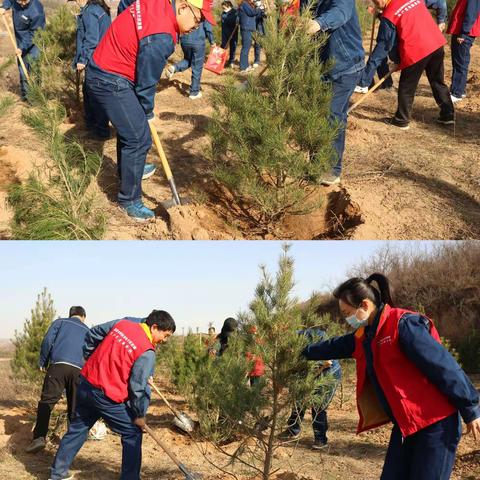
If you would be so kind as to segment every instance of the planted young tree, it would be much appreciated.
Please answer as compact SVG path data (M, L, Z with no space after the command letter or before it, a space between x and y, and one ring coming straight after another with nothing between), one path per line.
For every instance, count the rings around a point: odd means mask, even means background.
M313 194L322 174L331 168L334 156L332 144L337 129L329 121L331 91L329 85L322 80L329 67L320 61L320 50L327 38L322 35L312 37L307 34L306 24L310 14L306 11L302 17L288 19L284 27L278 28L278 14L272 13L266 21L266 35L257 37L265 53L267 69L263 75L249 76L246 84L238 86L233 78L228 79L225 88L213 96L214 116L209 128L214 177L231 192L235 202L262 228L270 230L275 229L275 223L287 214L302 214L318 206L319 201Z
M12 230L15 239L58 239L67 240L90 239L101 239L105 228L105 220L98 197L92 187L101 167L101 154L87 150L77 141L65 135L61 127L67 115L65 104L69 102L68 98L74 93L74 85L69 77L72 54L71 50L74 44L75 21L72 15L65 7L61 7L50 19L45 30L36 31L35 41L41 52L39 60L33 65L28 94L28 99L33 107L24 111L23 120L35 132L45 145L48 160L30 174L26 182L11 187L8 200L14 211Z
M39 370L38 363L41 344L46 333L50 325L55 318L56 314L52 297L45 288L37 297L35 306L31 311L30 318L25 320L22 332L15 332L15 337L13 342L15 349L14 355L11 364L12 370L16 379L21 380L37 382L42 376Z
M260 474L263 480L270 479L278 467L273 464L275 451L283 444L278 435L286 426L293 405L306 406L324 400L315 395L315 389L332 380L327 377L319 377L314 364L305 360L301 354L308 340L297 331L318 322L311 311L305 311L292 295L294 266L286 245L280 258L278 272L272 277L264 267L249 311L240 315L242 331L231 338L224 354L205 363L197 372L191 400L199 420L202 432L223 452L246 467ZM259 357L265 364L265 375L252 385L247 379L254 363ZM225 443L233 440L239 440L239 446L233 453L225 447Z

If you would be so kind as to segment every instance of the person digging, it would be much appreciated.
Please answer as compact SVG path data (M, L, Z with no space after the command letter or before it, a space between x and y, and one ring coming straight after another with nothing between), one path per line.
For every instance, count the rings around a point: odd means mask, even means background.
M87 438L88 432L98 419L102 418L112 431L121 435L122 449L122 463L120 480L140 480L142 435L146 428L146 412L149 405L151 392L148 382L153 375L155 364L155 347L165 342L176 330L175 322L168 312L154 309L146 319L128 317L99 325L92 328L85 339L84 352L86 362L82 370L78 389L76 410L67 432L62 439L51 469L51 480L66 480L74 478L68 474L70 465Z
M82 306L71 306L69 313L69 318L59 318L51 324L41 344L39 363L40 370L46 373L42 389L40 401L38 402L36 423L33 432L33 439L26 449L26 453L37 453L45 448L51 412L61 398L64 391L66 392L68 419L71 423L75 407L77 386L81 369L84 363L83 348L85 337L90 329L85 325L86 313Z
M170 2L169 0L142 0L131 4L115 19L96 49L86 71L86 89L94 107L102 115L106 115L117 131L117 164L120 183L118 201L121 208L136 221L145 222L155 217L154 212L143 204L141 183L147 154L152 144L149 124L154 118L154 101L157 84L168 59L174 51L174 47L179 35L193 31L205 19L215 26L210 3L206 0L179 0Z

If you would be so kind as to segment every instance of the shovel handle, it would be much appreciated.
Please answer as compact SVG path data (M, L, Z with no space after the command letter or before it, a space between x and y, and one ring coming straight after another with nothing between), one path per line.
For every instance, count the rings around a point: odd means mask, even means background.
M21 66L23 72L28 82L30 82L30 78L27 69L23 60L22 55L17 53L17 46L16 41L8 24L7 20L4 15L1 15L6 29L9 37L13 46L15 50L15 53Z
M378 82L365 94L356 102L348 109L347 114L349 114L356 108L370 95L376 90L392 75L393 71L391 71L386 75Z
M145 430L153 439L165 452L170 458L177 466L177 467L181 469L184 468L183 464L181 464L181 463L173 453L166 445L166 444L159 439L153 431L148 425L145 425Z
M375 32L376 20L376 10L373 14L372 28L371 33L370 43L369 50L369 57L371 56L373 48L373 44Z
M157 387L155 384L151 383L150 384L151 386L161 398L172 412L175 416L175 417L179 418L179 414L178 413L172 406L166 398L162 393Z
M168 181L173 176L168 162L164 151L159 138L158 133L152 121L148 121L152 137L158 152L164 170Z

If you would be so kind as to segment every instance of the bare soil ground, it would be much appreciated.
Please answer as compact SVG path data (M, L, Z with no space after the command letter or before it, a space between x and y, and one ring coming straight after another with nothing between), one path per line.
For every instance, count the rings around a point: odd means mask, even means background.
M219 89L224 79L205 70L203 77L203 99L194 101L187 98L191 72L176 74L172 82L162 77L156 100L159 132L181 194L194 200L196 204L182 207L168 217L159 202L172 197L160 167L155 175L143 183L145 203L157 211L158 219L146 225L137 225L117 208L115 201L117 189L115 139L101 144L84 140L85 131L79 115L63 127L66 132L79 138L90 148L100 149L104 156L103 168L98 180L99 201L104 201L108 219L107 239L226 239L279 238L306 239L339 238L368 239L459 239L480 238L480 45L473 45L467 99L457 105L456 128L435 125L438 110L424 75L418 88L414 109L414 121L409 131L400 131L383 120L392 116L396 108L396 91L375 93L351 114L348 126L343 183L342 188L322 188L318 194L324 199L323 207L313 214L286 220L277 233L266 235L252 227L244 218L240 209L233 206L231 196L212 182L206 129L212 110L208 98L213 91ZM8 184L21 179L28 167L42 161L43 150L39 142L21 121L22 104L18 101L7 115L0 119L0 209L0 237L10 238L9 223L12 213L3 203ZM3 85L16 92L17 73L14 65ZM0 60L9 50L6 35L0 35ZM451 75L450 50L447 46L445 64L447 84ZM152 148L147 161L157 162L156 151ZM174 58L181 58L178 50Z
M354 404L353 381L346 380L344 385L343 404L338 392L329 410L329 446L325 451L316 452L311 450L312 434L307 417L301 439L278 450L275 461L280 470L275 480L317 480L358 479L371 480L379 478L389 436L389 428L385 427L359 436L355 435L357 416ZM8 360L1 360L0 365L0 382L2 386L0 393L0 470L2 480L46 480L58 443L58 437L50 441L45 452L35 455L23 453L30 440L36 408L36 397L27 389L20 390L11 383ZM205 442L195 445L191 439L171 428L172 416L162 402L155 398L149 410L148 421L156 433L191 470L202 474L205 480L224 480L235 477L222 474L208 462L224 467L229 461ZM121 461L121 446L119 437L109 432L105 440L98 441L88 440L76 458L72 467L76 480L118 480ZM169 459L156 445L152 439L146 436L143 443L143 457L142 480L178 480L184 478L175 468ZM472 480L480 478L480 450L470 437L462 437L452 480ZM180 397L176 396L162 380L157 381L177 410L186 410L186 406ZM246 473L237 462L232 469L238 480L257 480ZM237 444L233 443L226 448L231 452L236 449ZM480 378L476 378L477 387L480 387ZM60 404L58 410L66 407Z

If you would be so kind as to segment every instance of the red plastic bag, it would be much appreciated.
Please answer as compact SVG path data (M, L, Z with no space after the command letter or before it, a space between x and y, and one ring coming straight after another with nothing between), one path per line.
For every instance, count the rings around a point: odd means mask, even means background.
M223 73L224 68L227 58L228 53L226 49L223 49L215 45L211 50L206 62L205 67L208 70L219 75Z

